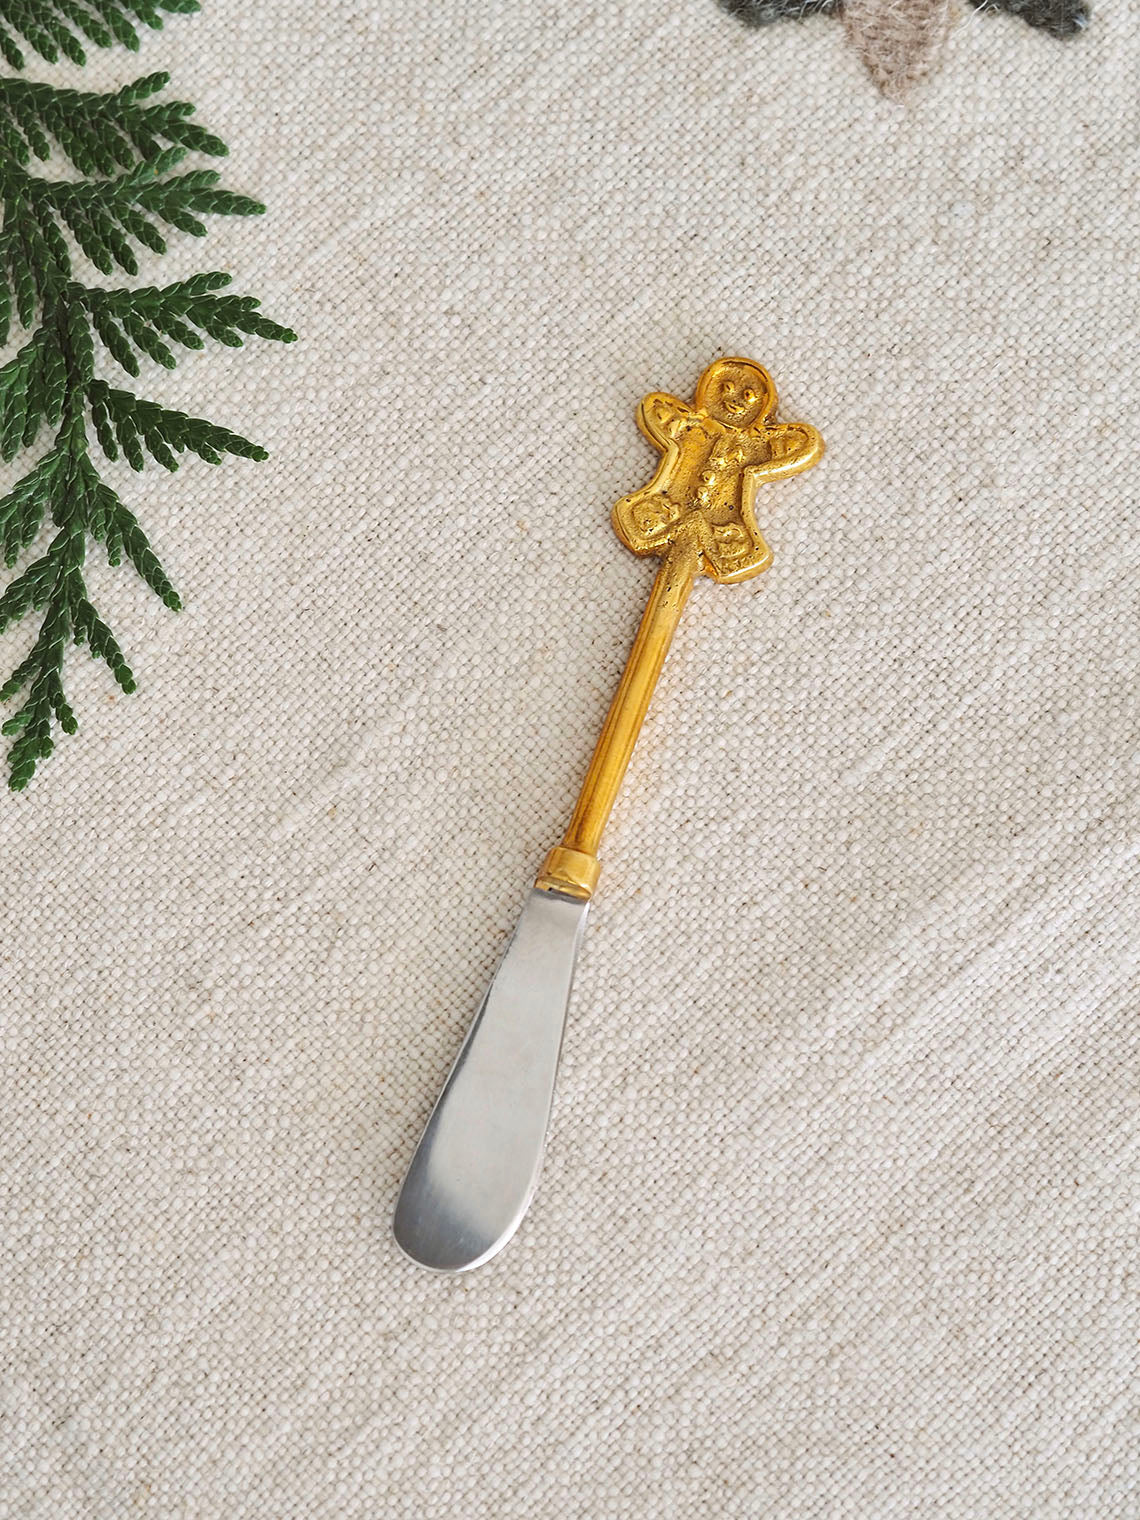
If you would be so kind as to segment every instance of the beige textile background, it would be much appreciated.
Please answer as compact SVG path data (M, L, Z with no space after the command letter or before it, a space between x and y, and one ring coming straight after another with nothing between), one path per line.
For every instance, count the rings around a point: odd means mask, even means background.
M187 605L179 617L93 555L92 583L141 678L132 699L78 653L67 677L82 724L23 797L3 801L0 1516L60 1520L376 1520L1017 1517L1113 1520L1140 1514L1137 931L1137 281L1140 18L1125 0L1099 0L1091 33L1061 46L1008 18L962 17L942 72L902 110L877 98L834 21L748 33L704 0L623 4L209 4L128 54L34 74L112 85L161 67L231 145L227 182L268 200L267 218L185 240L146 280L222 266L303 334L299 345L200 355L138 388L249 432L273 457L123 481ZM533 1212L506 1253L469 1278L436 1279L402 1260L387 1230L401 1171L543 850L559 833L651 578L612 536L607 510L652 467L632 409L650 388L689 393L703 364L721 352L754 354L773 370L787 417L811 420L830 444L823 466L761 498L775 568L750 586L697 587L616 816L574 1001L546 1171Z

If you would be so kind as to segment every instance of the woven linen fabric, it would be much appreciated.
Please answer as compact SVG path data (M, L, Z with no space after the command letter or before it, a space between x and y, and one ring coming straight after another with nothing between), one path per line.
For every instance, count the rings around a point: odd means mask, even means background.
M267 217L179 242L161 277L225 267L302 341L192 358L150 391L265 442L272 459L118 477L186 601L180 616L92 555L91 582L141 680L128 698L79 650L67 680L82 728L0 812L4 864L0 1516L32 1520L696 1520L1121 1519L1138 1515L1138 776L1137 295L1137 9L1101 0L1088 35L1064 46L1005 17L959 17L941 71L902 108L880 98L834 21L748 33L709 1L252 7L213 0L128 53L31 74L107 88L160 67L232 147L226 182L268 200ZM819 468L762 492L757 511L776 563L760 581L695 589L604 846L604 872L577 979L542 1186L517 1238L493 1263L464 1278L430 1276L401 1258L388 1231L399 1179L536 867L562 829L652 579L612 534L608 509L654 468L632 413L648 390L689 395L702 367L723 352L756 356L775 376L784 418L813 422L829 444Z

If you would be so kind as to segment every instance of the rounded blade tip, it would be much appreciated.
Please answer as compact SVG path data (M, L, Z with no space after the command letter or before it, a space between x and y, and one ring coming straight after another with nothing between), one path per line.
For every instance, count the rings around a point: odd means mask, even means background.
M422 1209L402 1191L392 1221L392 1236L400 1252L415 1265L440 1274L458 1274L478 1268L499 1253L515 1234L525 1209L511 1225L489 1241L476 1237L472 1231L457 1227L456 1222Z

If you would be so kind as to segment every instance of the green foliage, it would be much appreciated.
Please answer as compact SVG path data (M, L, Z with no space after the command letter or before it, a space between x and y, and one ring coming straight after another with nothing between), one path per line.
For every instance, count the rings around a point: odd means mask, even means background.
M139 47L138 23L158 30L163 24L163 14L189 14L199 10L198 0L0 0L0 55L12 69L22 69L26 63L17 38L49 62L56 62L62 56L79 65L86 61L82 40L103 48L118 43L134 51Z
M134 290L104 290L83 292L97 336L114 359L132 376L139 376L138 353L169 369L177 362L165 339L189 349L202 349L206 337L230 347L242 347L244 334L280 341L292 341L291 331L259 314L257 298L233 295L219 296L214 293L229 284L229 276L219 273L204 273L161 289L150 287Z
M105 287L83 283L76 270L85 261L101 273L138 273L138 251L165 252L167 230L204 235L203 215L256 215L260 203L221 188L214 170L175 171L189 152L224 155L225 144L189 120L190 105L152 100L168 78L155 73L108 95L0 78L0 343L17 327L30 334L0 371L0 458L10 462L48 433L48 449L0 500L0 553L11 570L50 526L46 545L0 594L0 633L22 618L41 615L34 645L0 689L0 701L22 699L0 731L11 737L9 786L20 791L54 747L54 731L75 732L76 719L62 688L65 656L71 644L85 644L126 692L136 685L122 648L91 602L84 574L88 541L101 543L111 566L125 559L170 609L181 603L137 519L96 469L92 449L141 471L149 460L173 471L188 452L213 465L228 455L264 460L266 451L229 429L111 385L99 372L110 363L137 379L144 361L173 369L179 351L203 349L208 340L238 348L249 336L288 342L295 334L260 314L256 298L229 293L227 274L203 273L164 287ZM0 0L0 53L14 68L22 65L11 34L17 34L45 57L81 58L77 35L104 47L114 40L137 46L133 21L161 26L161 13L195 10L195 0ZM30 167L58 156L84 177L79 181L38 176Z
M0 241L0 341L6 341L12 309L24 327L31 324L37 304L53 295L72 272L72 256L63 229L99 272L110 275L117 268L131 275L139 273L134 244L163 254L167 245L155 222L202 237L208 229L197 217L204 214L257 214L265 209L260 203L217 187L218 173L206 169L160 178L186 155L183 148L169 148L114 178L77 183L36 178L17 166L0 167L0 201L5 215Z
M169 75L156 72L109 94L90 94L17 79L0 79L0 152L5 162L27 167L34 158L45 161L57 150L84 176L111 175L143 161L153 161L166 146L224 157L228 148L219 138L187 119L195 108L185 102L141 103L168 85Z
M226 453L261 461L268 457L265 450L221 426L171 410L95 380L87 390L92 420L102 449L108 458L115 460L122 454L133 469L140 472L144 467L146 453L170 472L178 469L177 454L190 450L210 464L218 464Z

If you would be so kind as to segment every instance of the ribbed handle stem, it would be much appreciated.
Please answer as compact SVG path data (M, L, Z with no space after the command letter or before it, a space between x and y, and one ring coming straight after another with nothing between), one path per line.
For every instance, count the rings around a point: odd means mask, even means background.
M535 885L587 899L591 894L600 870L596 858L601 838L620 788L676 628L700 565L695 533L681 533L662 562L620 682L609 709L562 845L550 852Z

